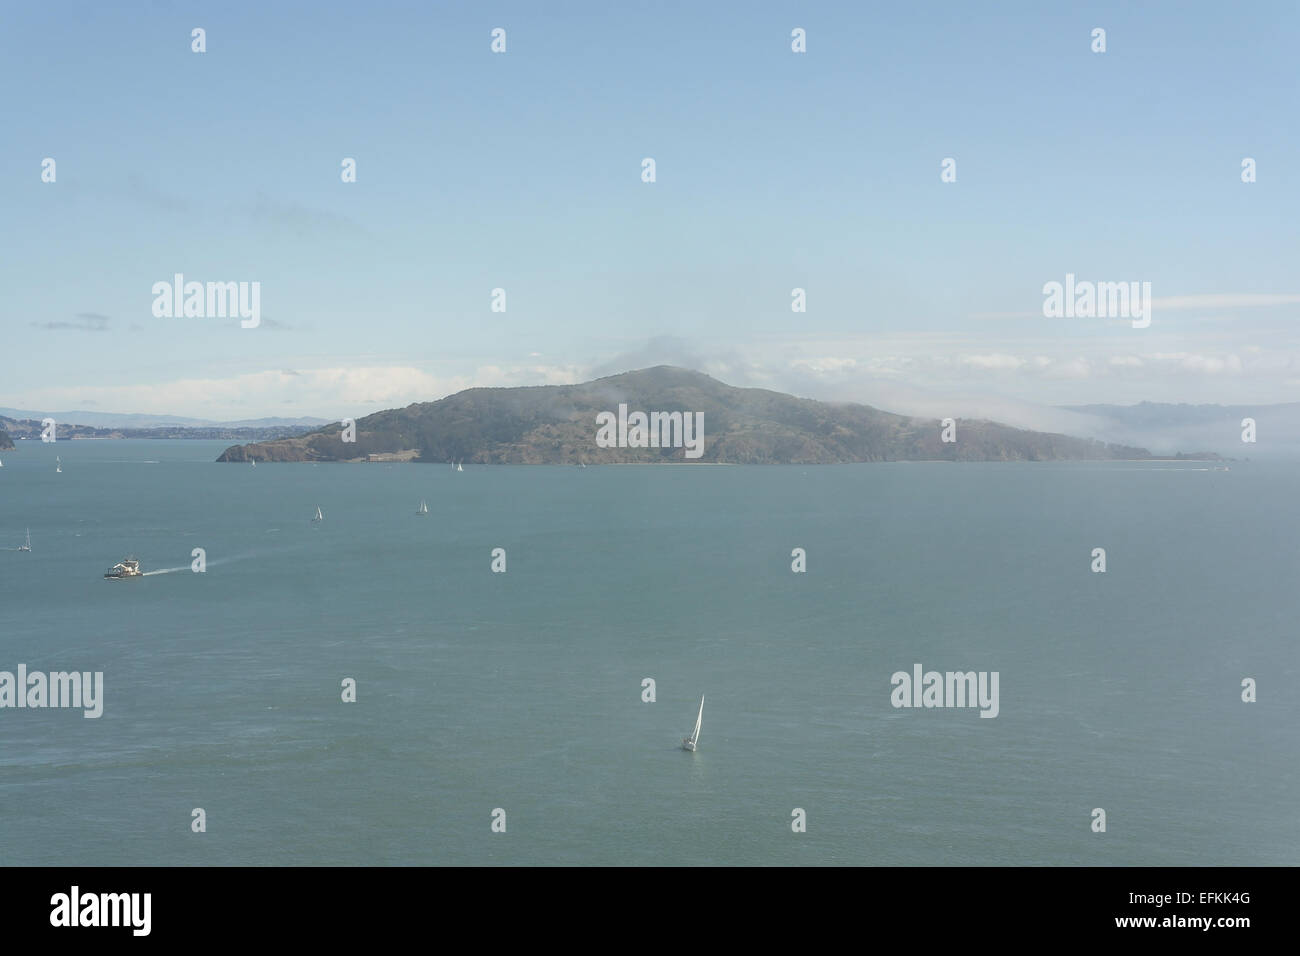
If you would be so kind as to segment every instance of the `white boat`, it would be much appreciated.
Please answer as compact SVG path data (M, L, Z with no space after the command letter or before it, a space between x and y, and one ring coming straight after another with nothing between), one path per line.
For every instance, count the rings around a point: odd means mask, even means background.
M684 750L692 752L696 751L701 727L704 696L702 695L699 711L692 733L688 738L683 738L682 747Z
M463 468L461 464L459 462L456 467L456 471L459 472L463 472Z
M4 467L3 466L3 462L1 460L0 462L0 468Z
M118 579L131 578L143 576L138 560L127 557L104 573L104 579Z
M27 528L26 540L24 545L19 547L17 551L24 552L31 552L30 535L30 530Z
M312 520L314 522L319 522L323 521L323 514L320 507L318 505L315 515Z
M56 455L56 473L62 473L61 464L61 458Z
M250 464L251 462L252 467L256 468L256 462L254 459L250 459Z
M422 499L418 508L417 507L416 515L428 515L428 510L427 503Z

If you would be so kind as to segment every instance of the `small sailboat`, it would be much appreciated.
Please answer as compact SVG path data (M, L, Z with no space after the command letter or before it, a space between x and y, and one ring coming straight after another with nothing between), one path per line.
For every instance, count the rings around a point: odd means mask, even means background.
M456 471L459 472L463 472L463 468L461 464L457 462Z
M427 504L423 498L416 512L417 515L428 515L428 509Z
M318 506L315 514L312 520L314 522L323 522L323 514L320 507Z
M0 462L0 468L4 467L3 466L3 462L1 460Z
M61 458L56 455L56 473L62 473L61 464Z
M30 535L30 529L27 529L25 544L18 548L18 551L23 552L31 552Z
M251 466L254 468L256 467L256 463L255 459L250 459Z
M702 695L700 706L696 721L691 735L687 738L683 738L682 745L682 749L692 752L696 751L702 722L702 713L704 701L704 696Z

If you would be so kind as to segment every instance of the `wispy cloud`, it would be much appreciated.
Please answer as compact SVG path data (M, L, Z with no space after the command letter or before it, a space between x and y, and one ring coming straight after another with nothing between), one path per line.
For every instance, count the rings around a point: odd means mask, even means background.
M88 331L106 331L110 321L109 317L98 313L87 312L76 314L73 320L55 320L43 322L31 322L32 326L49 330Z
M169 213L189 213L193 208L191 201L181 196L166 193L150 182L132 173L127 180L121 194L132 203Z
M1250 293L1224 293L1220 294L1199 294L1168 296L1153 296L1151 300L1152 311L1210 309L1242 309L1271 307L1300 304L1300 294L1284 293L1272 294ZM968 313L969 319L986 320L1039 319L1044 317L1041 308L1036 310L1016 311L992 311Z
M435 400L469 387L553 384L568 384L583 380L578 368L536 365L503 366L482 365L458 374L442 375L408 365L369 365L270 370L224 377L193 377L143 384L79 386L74 389L42 388L29 391L22 399L41 407L63 407L70 401L96 401L99 406L119 413L140 412L181 415L213 419L243 419L271 413L271 409L293 406L304 416L327 417L369 412Z
M244 206L243 210L252 220L254 224L283 230L301 237L311 236L325 231L338 232L354 235L367 235L368 231L359 223L348 217L329 210L308 206L297 201L285 201L273 198L259 192L252 201Z
M1282 305L1300 304L1300 294L1272 294L1231 293L1227 294L1206 294L1163 297L1152 296L1152 309L1238 308L1264 307Z

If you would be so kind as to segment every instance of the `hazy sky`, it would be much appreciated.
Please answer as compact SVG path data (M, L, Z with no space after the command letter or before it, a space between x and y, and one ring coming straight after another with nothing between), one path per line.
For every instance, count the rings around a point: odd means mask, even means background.
M693 365L728 382L872 402L901 411L957 399L965 412L1011 403L1300 401L1297 78L1298 5L1289 3L781 3L379 2L368 3L7 3L0 15L0 210L4 233L0 406L234 417L362 414L479 385L560 383L662 362ZM1155 301L1150 329L1123 320L1044 318L1042 285L1070 274L1093 281L1150 281ZM192 281L260 281L262 326L244 330L234 318L154 318L152 286L180 272ZM792 288L807 289L807 313L791 313ZM1256 159L1258 182L1241 182L1242 158ZM343 158L356 158L357 183L340 181ZM507 53L490 52L494 27L506 29ZM807 30L807 53L790 51L794 27ZM205 28L207 52L191 53L192 28ZM943 158L956 159L957 182L940 182ZM57 182L41 182L43 158L56 159ZM655 159L657 182L641 182L642 158ZM489 311L496 287L507 290L507 312ZM1093 28L1106 29L1106 53L1091 52Z

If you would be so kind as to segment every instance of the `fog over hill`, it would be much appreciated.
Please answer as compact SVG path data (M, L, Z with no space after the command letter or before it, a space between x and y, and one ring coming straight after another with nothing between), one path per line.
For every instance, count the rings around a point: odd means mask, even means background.
M1087 416L1092 425L1080 433L1126 443L1140 443L1161 455L1178 448L1210 448L1227 457L1300 457L1300 403L1242 405L1143 403L1128 406L1100 404L1061 406L1065 410ZM1255 421L1255 442L1242 442L1243 419Z

